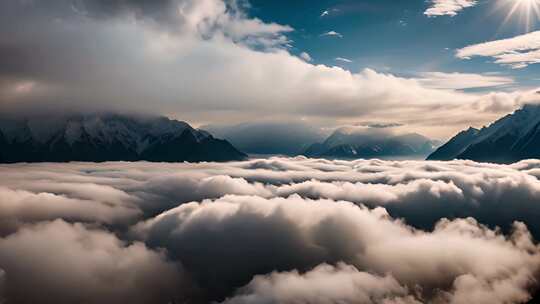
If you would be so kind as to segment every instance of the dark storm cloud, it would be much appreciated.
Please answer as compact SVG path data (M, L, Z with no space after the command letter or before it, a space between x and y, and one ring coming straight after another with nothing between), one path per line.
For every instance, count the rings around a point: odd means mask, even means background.
M34 303L38 293L21 294L31 281L22 279L57 269L61 275L42 289L51 291L58 303L78 301L70 291L63 294L57 288L67 276L96 295L81 294L90 300L148 298L166 301L155 295L156 290L178 299L227 301L233 303L295 303L299 301L317 301L309 290L318 290L317 299L356 303L351 299L369 297L375 303L465 303L474 297L476 303L522 303L539 287L540 251L528 229L539 237L540 161L530 160L510 165L483 164L467 161L437 162L368 160L347 161L299 158L259 159L239 162L194 164L126 163L14 164L0 166L0 248L0 269L5 270L4 287L8 300L23 298ZM163 278L154 276L154 271L175 273L177 288L153 285L124 268L106 267L121 255L128 263L130 255L147 257L130 267L161 284ZM112 292L101 278L117 278L131 275L138 285L125 285ZM59 265L55 257L37 258L55 247L59 259L80 261L70 268L78 270L73 274ZM88 268L104 270L97 277L77 275ZM108 253L98 261L92 259L99 251ZM149 274L139 269L139 264L148 264ZM127 292L138 287L138 293ZM24 267L27 260L36 260Z

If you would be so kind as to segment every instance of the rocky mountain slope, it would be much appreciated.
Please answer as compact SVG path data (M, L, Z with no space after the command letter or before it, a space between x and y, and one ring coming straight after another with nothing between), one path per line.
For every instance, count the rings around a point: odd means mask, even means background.
M479 130L472 128L466 131L461 132L438 149L427 158L430 160L438 160L467 159L484 162L505 163L510 163L525 159L540 157L540 105L530 104L514 112Z

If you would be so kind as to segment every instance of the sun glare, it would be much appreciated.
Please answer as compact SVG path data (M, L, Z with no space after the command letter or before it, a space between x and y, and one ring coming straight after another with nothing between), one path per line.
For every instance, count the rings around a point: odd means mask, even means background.
M501 10L507 11L506 16L502 25L507 24L511 19L515 18L519 18L519 22L523 24L527 32L531 31L540 18L540 0L498 0L497 8Z

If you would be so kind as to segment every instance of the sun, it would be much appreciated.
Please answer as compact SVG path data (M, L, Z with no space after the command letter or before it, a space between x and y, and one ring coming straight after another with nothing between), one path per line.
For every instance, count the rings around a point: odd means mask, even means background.
M540 19L540 0L497 0L497 8L501 10L508 11L504 20L503 25L504 25L512 19L515 18L519 18L519 20L525 27L525 29L528 33Z

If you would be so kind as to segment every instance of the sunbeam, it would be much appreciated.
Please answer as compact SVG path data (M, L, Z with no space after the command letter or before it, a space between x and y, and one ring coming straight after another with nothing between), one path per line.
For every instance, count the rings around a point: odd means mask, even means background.
M495 9L499 10L508 11L501 26L502 27L508 24L509 21L515 18L519 18L519 22L523 24L524 30L529 33L534 27L540 19L540 0L499 0Z

